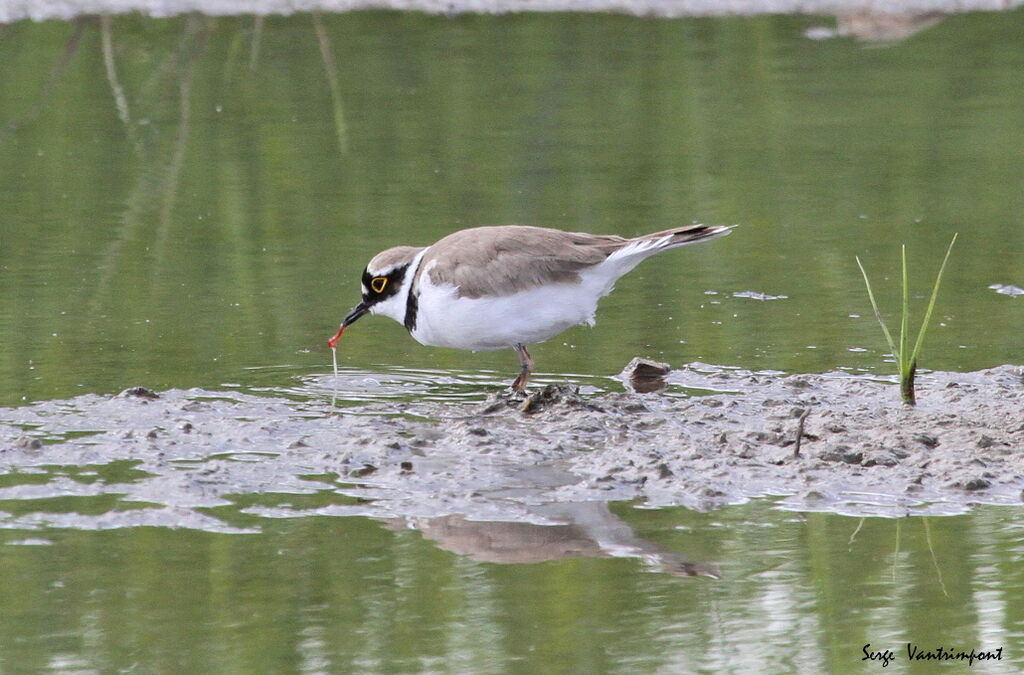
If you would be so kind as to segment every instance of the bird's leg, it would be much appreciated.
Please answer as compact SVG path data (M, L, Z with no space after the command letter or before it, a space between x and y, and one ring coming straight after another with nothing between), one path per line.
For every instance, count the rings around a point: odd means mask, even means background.
M525 392L525 386L533 369L534 363L530 355L525 346L518 343L515 347L520 363L520 372L518 376L512 384L511 389L521 393Z

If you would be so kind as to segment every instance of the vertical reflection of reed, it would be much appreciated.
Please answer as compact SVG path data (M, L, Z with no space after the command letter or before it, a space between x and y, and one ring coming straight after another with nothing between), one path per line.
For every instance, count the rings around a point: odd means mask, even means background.
M258 60L264 24L264 17L260 15L255 16L252 31L252 38L249 57L249 70L255 72Z
M336 66L330 44L318 12L312 12L314 28L319 44L321 54L324 64L329 87L331 92L335 126L339 148L342 155L347 154L347 134L341 95Z
M169 238L170 220L177 193L180 174L183 166L190 125L192 86L195 68L203 52L210 31L209 27L197 28L198 19L193 16L187 19L178 45L173 55L161 63L151 76L149 83L142 87L142 101L145 102L145 93L153 90L164 74L171 77L173 64L182 63L181 79L177 87L179 95L179 122L166 171L156 180L145 180L145 174L140 174L137 187L131 191L121 225L100 258L102 262L97 266L100 274L89 302L90 316L97 316L107 299L126 244L134 238L139 227L146 222L145 213L148 209L151 195L158 194L162 196L157 223L158 231L153 249L157 268ZM159 149L147 149L132 129L128 136L133 140L138 139L136 149L142 154L160 153ZM108 80L113 77L111 86L124 97L123 89L116 85L117 80L111 62L107 67ZM129 121L126 97L124 121ZM189 49L188 42L193 36L197 42ZM150 274L148 278L156 282L157 274ZM105 61L108 48L104 45Z
M35 120L45 108L56 86L66 71L77 49L86 24L83 18L74 20L74 31L65 43L64 48L54 65L47 79L40 90L39 99L33 108L23 117L19 120L12 120L0 130L0 145L4 142L12 133L22 126Z
M943 579L941 568L937 559L932 539L928 516L922 517L925 536L932 563L936 573L936 577L945 598L949 598L950 596Z
M178 181L181 176L181 168L185 161L185 149L188 144L188 134L192 117L192 80L210 33L210 27L196 31L197 18L191 15L185 27L186 33L196 33L196 45L192 50L178 86L178 132L174 138L174 151L171 156L171 163L167 170L167 179L164 184L163 201L161 202L155 249L157 272L166 246L171 224L171 213L174 209L174 203L178 195ZM152 277L157 278L159 273Z
M900 546L901 520L897 518L896 522L895 533L895 546L893 554L892 575L892 581L895 586L898 582L898 567Z
M135 148L136 152L140 151L138 140L133 127L126 97L117 75L113 53L111 21L110 14L105 14L100 17L101 42L105 69L108 82L111 88L117 110L118 117L124 125L128 138Z

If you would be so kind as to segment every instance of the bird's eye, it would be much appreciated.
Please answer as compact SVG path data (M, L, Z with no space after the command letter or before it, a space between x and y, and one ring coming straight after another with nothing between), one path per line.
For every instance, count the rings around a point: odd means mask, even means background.
M370 285L373 291L377 293L382 293L385 289L389 280L385 277L376 277L371 280Z

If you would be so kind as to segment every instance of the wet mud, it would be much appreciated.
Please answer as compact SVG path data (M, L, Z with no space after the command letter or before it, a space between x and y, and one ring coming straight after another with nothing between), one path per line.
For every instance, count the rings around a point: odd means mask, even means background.
M976 504L1021 504L1024 481L1024 371L1016 365L969 373L930 372L919 375L918 407L902 406L894 382L849 374L787 375L693 364L664 374L654 365L644 370L647 381L664 379L665 391L630 391L635 367L621 375L627 392L581 392L570 383L536 388L525 398L493 393L486 401L389 399L338 408L324 389L309 389L307 397L193 389L153 392L136 387L116 396L91 395L0 410L0 526L7 528L164 526L223 531L252 531L239 517L275 518L317 515L361 515L410 524L463 548L475 536L467 521L572 526L570 549L585 556L579 533L599 528L594 541L615 540L613 516L592 513L594 506L617 500L712 509L758 497L776 496L780 508L882 516L961 513ZM624 535L620 547L602 554L653 555ZM709 574L676 561L664 563L686 574ZM501 537L537 535L505 527ZM501 552L478 551L482 559Z

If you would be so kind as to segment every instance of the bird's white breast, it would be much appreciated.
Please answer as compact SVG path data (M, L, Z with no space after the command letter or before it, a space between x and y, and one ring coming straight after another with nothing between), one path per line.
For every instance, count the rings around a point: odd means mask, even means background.
M598 298L610 291L614 280L587 274L581 275L581 282L549 284L509 295L472 298L458 297L457 288L446 284L435 284L430 280L429 269L425 269L419 279L417 325L410 333L421 344L479 351L513 348L518 344L529 345L544 341L569 327L582 323L593 324Z

